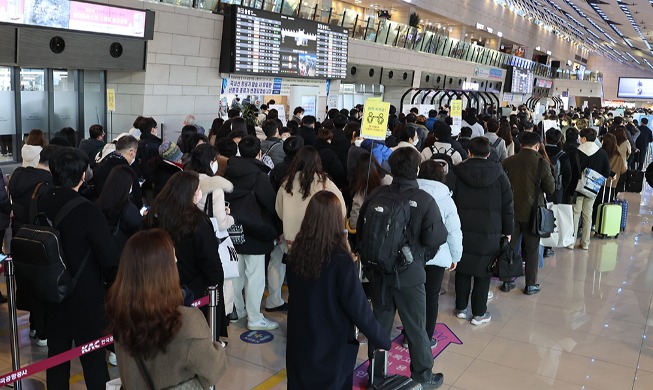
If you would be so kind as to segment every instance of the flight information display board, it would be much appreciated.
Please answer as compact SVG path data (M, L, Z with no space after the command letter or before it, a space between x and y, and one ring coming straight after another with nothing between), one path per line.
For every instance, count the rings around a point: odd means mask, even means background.
M533 77L533 72L518 68L514 68L512 76L512 84L511 93L520 93L527 94L533 92L533 86L534 82Z
M324 24L289 16L233 5L225 18L225 25L223 29L223 51L221 57L221 72L276 76L321 78L328 79L341 79L346 77L348 48L348 30L342 27Z

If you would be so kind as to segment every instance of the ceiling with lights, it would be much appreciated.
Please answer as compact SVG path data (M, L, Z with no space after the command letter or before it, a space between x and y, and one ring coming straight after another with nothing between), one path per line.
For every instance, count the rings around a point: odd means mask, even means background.
M597 54L622 63L627 63L637 67L653 69L653 50L651 45L653 41L653 0L629 0L625 2L612 0L608 2L600 0L493 0L504 6L572 43Z

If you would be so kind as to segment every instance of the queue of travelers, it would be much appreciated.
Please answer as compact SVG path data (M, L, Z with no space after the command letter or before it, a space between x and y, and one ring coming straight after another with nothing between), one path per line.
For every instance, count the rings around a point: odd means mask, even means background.
M490 265L505 239L520 253L525 265L525 280L502 280L500 290L507 293L518 286L526 296L541 292L538 275L542 257L554 255L553 248L543 248L532 226L532 209L551 203L573 205L575 242L567 247L588 250L597 207L595 199L575 190L587 167L610 179L604 185L621 192L627 167L643 168L642 154L653 140L645 117L636 128L629 119L609 118L607 110L547 112L549 128L534 123L530 111L523 106L500 118L490 106L481 115L473 107L465 111L461 129L453 129L447 106L421 115L415 107L405 116L391 106L387 140L366 140L360 122L366 107L360 105L351 110L329 110L323 123L298 106L286 125L279 120L279 112L262 104L253 123L242 118L239 107L228 110L228 119L216 118L207 133L189 114L176 142L160 136L155 118L138 116L129 130L107 143L103 127L95 124L78 146L75 130L65 129L48 143L42 130L32 129L22 150L27 162L10 176L6 193L0 192L0 216L13 213L12 225L1 223L15 237L23 226L34 223L34 212L56 222L67 266L72 274L81 273L73 294L58 304L40 302L17 279L19 307L30 311L30 335L53 356L113 331L116 348L96 350L81 357L87 389L103 389L109 378L106 362L118 365L124 388L160 388L193 383L204 388L215 385L225 371L230 322L239 322L249 330L276 330L280 325L263 313L288 313L286 364L289 389L320 388L351 388L358 345L354 332L356 326L367 338L370 359L377 349L389 349L397 312L403 325L402 342L411 355L410 376L425 389L437 389L444 383L443 373L433 373L434 334L445 272L455 272L455 317L479 327L491 321ZM221 292L218 304L219 329L211 335L206 321L207 310L187 307L213 285ZM68 389L69 362L47 370L47 388ZM218 249L229 236L236 258L225 258ZM67 203L77 199L78 205L62 219L56 216ZM226 277L225 262L238 261L237 276ZM287 302L281 293L284 282L289 286ZM598 132L589 124L598 117Z

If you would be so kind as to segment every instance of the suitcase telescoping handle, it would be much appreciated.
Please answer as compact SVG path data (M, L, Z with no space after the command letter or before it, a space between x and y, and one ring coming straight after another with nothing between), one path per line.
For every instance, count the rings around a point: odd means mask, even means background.
M610 202L612 188L612 184L614 180L614 179L611 175L609 178L609 181L607 185L608 189L608 202ZM605 198L606 192L604 188L602 199L602 203L606 203Z

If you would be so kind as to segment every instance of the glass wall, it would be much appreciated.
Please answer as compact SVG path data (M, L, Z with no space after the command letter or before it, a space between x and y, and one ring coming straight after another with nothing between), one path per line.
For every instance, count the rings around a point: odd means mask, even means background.
M63 127L72 127L76 132L78 141L88 136L88 127L97 123L106 127L106 80L104 71L94 71L7 67L0 67L0 163L18 161L24 140L31 130L36 129L42 130L48 139L53 138Z
M16 128L15 115L15 90L12 82L13 74L13 69L9 67L0 67L0 141L1 151L0 162L10 161L14 161L13 153L9 156L9 150L13 150L14 145Z

